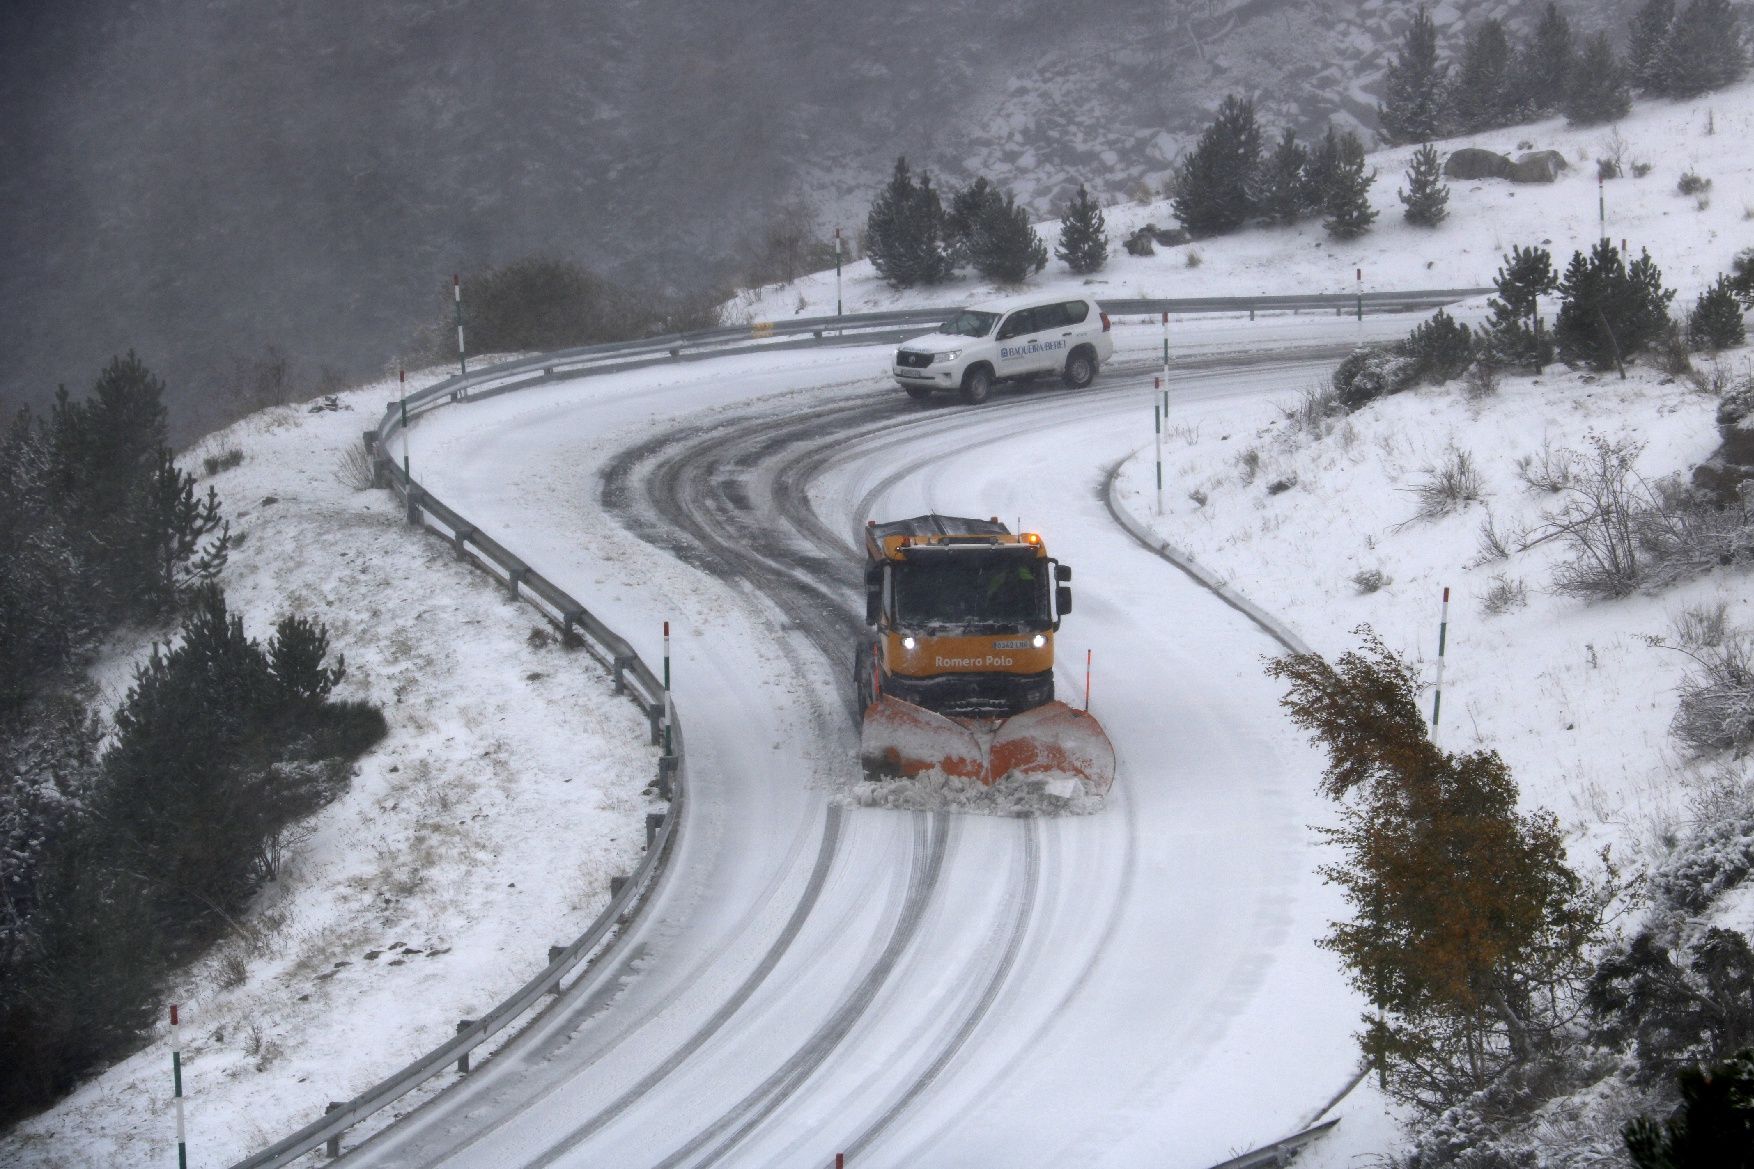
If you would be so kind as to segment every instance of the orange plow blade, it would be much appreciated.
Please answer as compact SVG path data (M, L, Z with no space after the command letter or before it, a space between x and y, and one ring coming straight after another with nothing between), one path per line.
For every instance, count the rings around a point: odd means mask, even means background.
M952 718L885 695L866 709L861 738L861 764L868 779L915 778L930 771L991 786L1019 787L1034 786L1059 797L1104 796L1112 787L1115 771L1114 748L1094 717L1056 701L1001 721Z

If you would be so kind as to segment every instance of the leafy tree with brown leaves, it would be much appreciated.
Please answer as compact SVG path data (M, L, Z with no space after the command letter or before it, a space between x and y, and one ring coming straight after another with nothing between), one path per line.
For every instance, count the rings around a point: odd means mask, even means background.
M1545 1052L1587 969L1583 951L1598 936L1605 896L1568 868L1558 824L1550 812L1517 813L1517 786L1496 751L1448 754L1431 742L1418 706L1416 672L1364 626L1362 647L1330 663L1316 654L1288 654L1271 661L1267 672L1291 687L1281 704L1329 755L1320 790L1339 805L1340 824L1319 830L1340 849L1343 858L1320 869L1325 879L1341 887L1355 916L1335 924L1320 945L1340 955L1353 985L1377 1007L1360 1038L1394 1099L1437 1111Z

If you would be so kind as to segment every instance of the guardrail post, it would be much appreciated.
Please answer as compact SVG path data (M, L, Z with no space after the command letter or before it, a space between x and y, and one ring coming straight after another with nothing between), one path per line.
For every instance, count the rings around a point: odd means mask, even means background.
M651 849L657 833L665 819L665 813L647 813L646 818L646 849Z
M678 758L674 755L663 755L658 762L658 779L657 784L659 797L667 800L671 799L673 794L673 777L677 767Z
M661 729L665 708L661 702L647 705L646 710L650 727L650 745L657 746L661 740Z
M508 570L508 587L511 598L515 601L519 596L519 587L522 580L528 575L530 570L527 566L522 566Z
M465 1050L458 1056L457 1069L458 1074L467 1074L470 1070L470 1058L471 1054L470 1050ZM457 1023L457 1032L460 1036L475 1024L475 1020L463 1019Z
M411 482L407 485L405 498L407 523L416 526L420 525L420 500L422 496L422 490Z
M620 894L627 884L630 879L626 876L611 876L609 883L609 893L612 901Z
M562 614L562 644L570 648L578 648L584 645L584 639L573 627L583 619L583 609L569 609Z
M338 1157L340 1152L340 1133L329 1137L325 1146L325 1157L332 1159ZM329 1102L325 1109L325 1116L345 1107L344 1102Z
M452 540L455 557L460 560L466 558L466 543L477 534L477 529L470 527L460 529L454 533Z
M614 695L621 695L626 693L626 682L625 671L633 662L635 658L625 655L616 655L613 664Z
M562 945L550 945L548 948L548 965L553 965L560 957L566 951L567 947Z

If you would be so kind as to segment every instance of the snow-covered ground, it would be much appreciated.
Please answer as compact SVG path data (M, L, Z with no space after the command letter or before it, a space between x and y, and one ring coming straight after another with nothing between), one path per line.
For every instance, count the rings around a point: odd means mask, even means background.
M173 991L189 1017L184 1036L193 1165L219 1165L295 1127L440 1040L527 977L602 906L607 878L637 861L652 767L641 720L584 657L530 635L540 622L433 540L412 536L389 497L342 486L333 465L393 392L382 384L343 397L341 413L268 412L207 440L192 457L236 446L246 460L214 478L243 541L226 576L229 596L257 637L289 605L323 619L351 671L344 690L386 705L392 738L364 762L349 794L311 822L312 833L253 916L262 941L225 946ZM1580 447L1590 433L1647 443L1639 466L1654 476L1684 469L1712 448L1711 399L1641 371L1626 383L1555 370L1539 380L1508 380L1498 397L1470 403L1452 387L1418 391L1373 406L1318 441L1292 441L1275 413L1314 378L1265 385L1277 395L1194 406L1177 397L1173 367L1164 514L1156 515L1146 392L1139 393L1141 441L1119 476L1122 504L1323 652L1352 647L1351 628L1368 620L1394 648L1432 660L1441 588L1453 589L1442 731L1446 743L1500 749L1533 803L1559 813L1581 858L1602 844L1646 856L1682 810L1686 768L1665 737L1680 655L1647 645L1684 608L1723 601L1732 625L1754 624L1739 576L1717 574L1656 596L1590 606L1548 591L1555 545L1475 568L1479 526L1489 513L1500 532L1538 523L1547 500L1517 479L1518 457ZM1394 194L1408 151L1376 155L1378 227L1350 245L1327 242L1317 225L1255 231L1135 259L1117 241L1136 224L1172 220L1163 205L1110 208L1111 266L1086 280L1053 263L1033 284L1119 296L1334 291L1386 289L1486 285L1511 244L1546 244L1560 263L1598 236L1595 158L1615 150L1651 171L1605 184L1608 235L1651 250L1683 310L1748 241L1754 162L1740 147L1754 127L1754 86L1685 104L1644 105L1616 129L1568 130L1554 122L1456 142L1514 151L1520 142L1560 149L1575 166L1553 186L1452 183L1451 219L1433 232L1404 226ZM162 1159L169 1144L167 1048L162 1038L6 1137L0 1153L18 1165L79 1165ZM647 424L764 392L746 383L678 392L660 379L624 402L617 428L592 440L611 445ZM1446 518L1414 522L1414 486L1453 448L1474 455L1487 495ZM1388 1147L1394 1131L1367 1093L1358 1093L1307 1163L1337 1166ZM1332 334L1332 322L1175 322L1171 336L1231 350ZM843 286L848 311L978 299L993 292L976 281L896 294L860 263L848 266ZM837 287L832 272L743 298L732 311L751 320L832 312ZM778 375L765 390L871 379L873 362L852 357ZM651 559L605 565L593 583L612 601L650 580ZM1525 584L1527 606L1488 616L1480 608L1495 575ZM1109 448L1072 446L1061 457L1094 480ZM1140 359L1155 345L1154 329L1123 325L1123 350ZM1714 181L1704 200L1676 193L1675 180L1690 170ZM1398 335L1412 323L1370 320L1364 335ZM1362 595L1352 578L1375 568L1388 583ZM1245 477L1239 455L1253 448L1260 469ZM1293 475L1296 486L1269 496L1265 485ZM415 472L421 474L422 426L413 431ZM644 653L655 631L626 629ZM1336 998L1305 1010L1352 1009Z

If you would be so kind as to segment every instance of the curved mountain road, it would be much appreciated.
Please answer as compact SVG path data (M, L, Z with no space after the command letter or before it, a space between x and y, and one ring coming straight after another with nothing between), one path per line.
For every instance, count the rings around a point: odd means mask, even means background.
M1079 395L1046 385L998 395L984 408L909 403L880 376L881 352L837 349L782 359L749 357L560 386L439 412L413 434L417 472L433 490L647 649L661 619L676 622L676 696L689 732L691 800L672 867L620 946L496 1057L348 1157L367 1165L672 1166L827 1164L840 1151L855 1165L1203 1165L1290 1131L1350 1074L1355 1006L1311 941L1337 906L1313 874L1314 758L1284 723L1258 661L1276 647L1252 625L1117 530L1098 496L1103 467L1150 439L1150 379L1116 369ZM1061 635L1063 693L1082 692L1082 648L1096 657L1093 705L1117 745L1120 778L1106 806L1094 815L1039 819L873 809L845 803L856 769L849 677L861 597L857 535L865 520L928 511L1019 518L1077 571L1078 604ZM1309 384L1328 367L1305 356L1255 356L1178 369L1172 409L1178 423L1246 434L1271 415L1272 396Z

